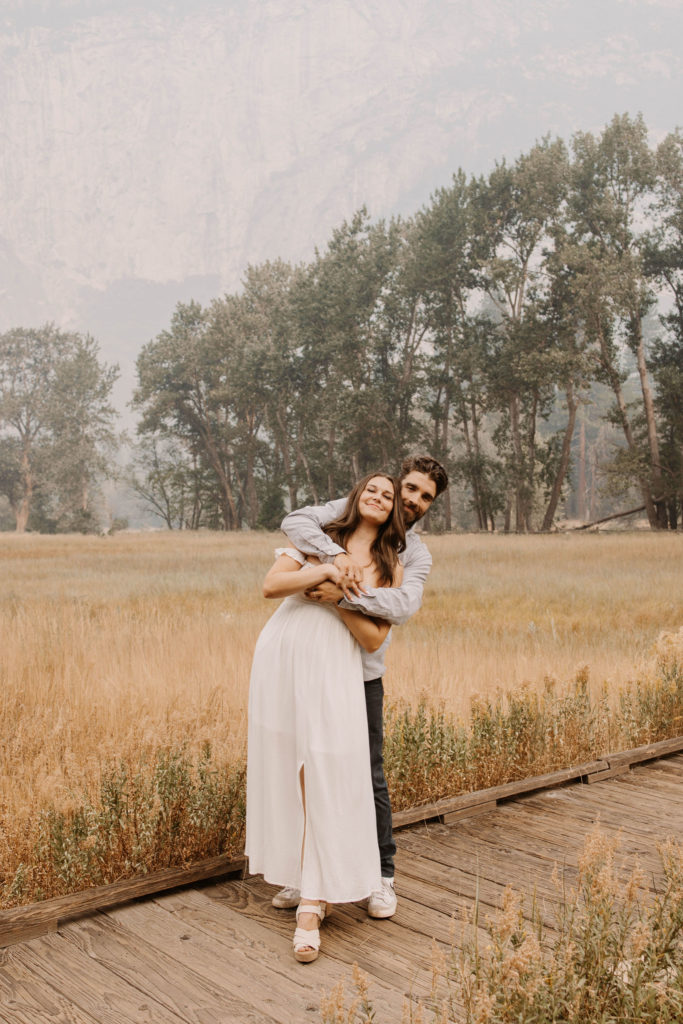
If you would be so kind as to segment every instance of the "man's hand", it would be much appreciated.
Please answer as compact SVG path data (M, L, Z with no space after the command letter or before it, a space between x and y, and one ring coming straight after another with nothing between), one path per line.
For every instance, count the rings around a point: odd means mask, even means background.
M334 565L342 572L342 579L339 584L343 592L343 596L348 599L353 595L359 596L366 592L362 586L363 568L360 564L356 563L347 553L343 552L335 556L334 561Z
M313 601L321 603L330 603L337 604L345 595L344 590L337 584L330 580L326 580L316 586L305 592L305 597Z

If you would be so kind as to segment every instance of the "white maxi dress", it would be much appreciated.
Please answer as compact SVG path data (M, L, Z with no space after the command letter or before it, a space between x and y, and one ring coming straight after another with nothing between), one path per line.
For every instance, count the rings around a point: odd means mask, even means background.
M382 886L371 775L367 721L360 647L332 607L296 595L285 598L259 635L253 659L249 695L246 848L251 874L262 874L269 883L298 888L306 898L342 903L361 900ZM297 560L307 572L305 558L296 549L278 549ZM303 767L306 808L305 826L299 774Z

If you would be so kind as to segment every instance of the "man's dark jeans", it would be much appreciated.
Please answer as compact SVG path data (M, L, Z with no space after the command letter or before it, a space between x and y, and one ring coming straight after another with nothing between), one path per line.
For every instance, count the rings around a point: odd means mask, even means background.
M381 873L383 877L394 877L394 858L396 847L392 833L392 817L390 799L383 766L383 683L381 678L365 681L365 694L368 724L372 781L375 804L378 839L381 862Z

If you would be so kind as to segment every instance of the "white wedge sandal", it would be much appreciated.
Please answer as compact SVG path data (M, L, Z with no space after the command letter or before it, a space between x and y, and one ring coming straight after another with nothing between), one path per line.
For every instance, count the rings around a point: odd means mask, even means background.
M296 913L297 927L294 934L293 943L294 955L297 961L304 963L312 962L317 959L320 947L320 933L319 928L309 930L298 927L299 915L303 913L317 914L321 925L326 913L326 906L325 902L315 903L301 903L297 907Z

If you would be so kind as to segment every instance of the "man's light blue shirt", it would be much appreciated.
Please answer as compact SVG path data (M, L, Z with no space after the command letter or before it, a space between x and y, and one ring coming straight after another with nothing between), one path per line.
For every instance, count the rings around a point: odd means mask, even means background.
M404 569L402 584L398 587L369 588L367 593L349 600L343 599L339 606L361 612L397 625L405 623L421 607L424 585L432 564L431 554L412 527L406 533L406 547L399 557ZM323 561L332 561L337 554L344 553L344 549L322 531L322 527L339 517L345 509L347 499L343 498L328 502L325 506L308 506L289 513L282 522L282 529L295 547L305 554L317 556ZM380 677L385 673L384 655L390 641L391 631L382 645L376 652L362 651L363 673L366 681Z

